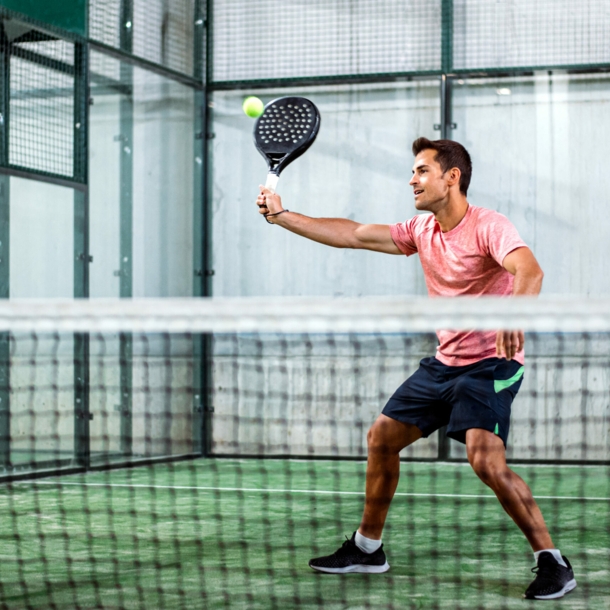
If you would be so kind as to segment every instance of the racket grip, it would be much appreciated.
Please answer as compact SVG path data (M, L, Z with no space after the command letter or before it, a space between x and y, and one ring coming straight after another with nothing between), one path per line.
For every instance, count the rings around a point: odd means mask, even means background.
M267 178L266 180L265 187L274 193L276 192L277 185L279 180L279 176L271 172L267 174Z

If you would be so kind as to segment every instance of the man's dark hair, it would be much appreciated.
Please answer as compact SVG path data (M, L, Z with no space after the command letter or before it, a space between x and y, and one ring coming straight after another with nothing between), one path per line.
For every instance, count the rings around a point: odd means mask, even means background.
M470 183L472 172L472 164L470 155L464 147L457 142L450 140L436 140L432 141L424 137L420 137L413 142L412 150L415 157L424 150L430 149L436 151L435 160L441 167L443 173L455 167L461 170L460 185L460 191L463 195L467 195L467 191Z

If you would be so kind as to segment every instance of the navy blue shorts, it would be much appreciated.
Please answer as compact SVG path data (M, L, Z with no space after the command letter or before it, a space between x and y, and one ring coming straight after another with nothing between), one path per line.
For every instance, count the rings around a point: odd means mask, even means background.
M401 422L412 424L421 429L424 438L447 424L447 436L464 443L467 429L480 428L494 433L500 437L506 446L510 423L511 404L522 383L524 367L519 362L496 358L490 358L465 366L448 366L433 357L421 360L419 369L399 387L383 409L382 414Z

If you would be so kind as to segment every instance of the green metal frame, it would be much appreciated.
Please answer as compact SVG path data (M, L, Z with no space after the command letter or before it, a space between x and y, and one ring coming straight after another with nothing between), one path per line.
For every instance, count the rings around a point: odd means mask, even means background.
M93 416L89 407L89 334L75 333L74 338L74 458L76 465L86 468L90 466L90 421ZM88 49L86 44L76 43L74 47L75 64L74 103L74 177L86 184L88 176ZM89 298L89 267L91 260L89 252L89 206L88 193L86 189L74 189L74 298Z
M204 248L203 267L205 271L204 278L204 291L203 296L213 296L213 286L212 223L213 182L212 177L212 143L213 137L212 92L207 83L213 82L213 0L207 0L206 9L206 27L205 102L203 106L203 164L204 168L203 195L203 222ZM214 408L213 401L213 337L210 333L203 336L204 372L204 400L203 423L204 455L209 455L212 451L212 429Z
M0 466L5 469L10 467L11 463L10 437L11 433L10 418L10 333L2 332L0 336ZM0 298L5 299L10 297L10 178L6 175L0 175ZM8 164L10 93L10 54L6 52L6 48L3 44L0 50L0 119L0 165Z
M131 298L133 294L133 246L132 242L133 222L133 121L134 108L133 87L133 65L122 61L120 65L120 82L122 90L127 92L120 97L120 197L120 229L119 294L120 298ZM132 454L133 440L133 337L131 333L120 333L119 338L120 402L120 452L127 457ZM133 47L133 0L121 0L120 17L120 47L125 52L131 54Z
M204 433L204 402L203 397L205 390L205 357L201 335L194 335L193 340L193 400L192 404L193 414L192 439L194 452L204 454L205 450ZM196 90L194 102L194 142L193 155L194 159L193 192L195 201L202 201L204 189L204 168L203 164L204 150L204 120L202 107L205 103L205 94ZM205 292L204 267L205 235L202 206L195 206L193 217L193 267L194 271L193 288L193 296L198 297L204 296ZM193 76L203 78L204 71L203 52L203 39L205 18L200 0L195 0L194 13L195 32L200 33L195 38L193 62Z
M452 81L449 76L453 63L453 0L442 0L441 29L441 61L440 100L441 104L440 129L440 139L451 139L452 132L455 127L452 121L452 98L451 93ZM450 456L450 446L449 439L446 434L447 429L445 425L438 432L438 451L437 455L439 460L447 460Z
M10 419L10 333L3 331L0 335L0 467L7 469L11 464L10 436L11 432ZM9 297L10 239L9 223L10 219L10 177L6 175L0 175L0 299L5 299Z
M194 201L202 203L194 208L194 279L193 294L197 297L207 297L212 295L211 209L210 156L210 144L208 136L211 127L210 104L210 93L207 88L203 91L195 91L194 190ZM213 407L211 403L212 395L212 359L213 339L210 334L196 335L193 340L193 357L194 361L193 380L193 450L205 457L211 453L211 431ZM195 37L194 54L194 77L199 81L210 82L212 75L212 23L213 11L212 0L205 1L205 15L202 0L196 0L194 17L195 25L202 34ZM203 44L203 35L205 31L205 48Z

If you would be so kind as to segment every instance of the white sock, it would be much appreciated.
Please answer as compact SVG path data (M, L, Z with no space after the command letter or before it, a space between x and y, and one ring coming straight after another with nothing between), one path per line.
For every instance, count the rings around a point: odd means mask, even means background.
M379 549L382 543L381 540L375 540L367 538L362 535L357 530L355 537L355 544L364 552L368 554L372 553Z
M546 549L534 552L535 561L538 562L538 559L541 553L548 552L552 554L559 564L567 568L567 566L562 556L560 551L557 549Z

